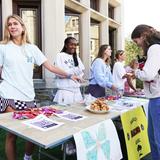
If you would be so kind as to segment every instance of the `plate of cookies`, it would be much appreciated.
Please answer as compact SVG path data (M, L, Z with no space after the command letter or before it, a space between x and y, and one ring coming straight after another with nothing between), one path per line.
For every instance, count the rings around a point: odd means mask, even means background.
M101 114L109 112L110 108L107 104L105 100L101 99L96 99L95 101L91 103L91 105L86 106L86 109L91 112L99 114Z

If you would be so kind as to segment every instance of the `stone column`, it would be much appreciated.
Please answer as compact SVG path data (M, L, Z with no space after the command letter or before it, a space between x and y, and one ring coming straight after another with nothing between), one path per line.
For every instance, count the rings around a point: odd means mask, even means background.
M84 65L85 65L85 78L87 78L88 80L89 76L88 78L90 67L90 11L88 10L84 12L81 15L81 19L80 30L81 28L80 34L81 32L80 42L81 46L82 46L80 51L82 56L81 57L82 60Z
M64 15L65 17L64 8L64 0L42 0L42 45L42 49L45 55L51 63L53 63L56 55L60 51L63 46L64 37L65 31L65 26ZM52 87L53 85L54 74L50 72L47 70L45 70L44 73L44 77L46 81L46 85L47 85Z
M4 29L5 22L7 17L12 14L12 0L2 0L2 26L3 28L1 29L5 30Z

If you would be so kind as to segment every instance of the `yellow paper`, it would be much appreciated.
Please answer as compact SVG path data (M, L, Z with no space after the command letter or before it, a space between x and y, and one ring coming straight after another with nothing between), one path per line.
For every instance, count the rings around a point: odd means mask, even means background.
M124 113L121 115L121 119L124 132L126 144L128 156L128 160L138 160L146 155L150 152L150 147L148 138L147 127L147 120L143 110L142 107L138 107L134 109Z

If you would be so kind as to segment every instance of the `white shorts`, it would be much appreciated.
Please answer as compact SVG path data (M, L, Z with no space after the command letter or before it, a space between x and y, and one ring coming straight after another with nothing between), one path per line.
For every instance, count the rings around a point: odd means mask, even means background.
M82 95L79 88L75 91L72 91L59 89L56 94L53 101L61 104L70 104L77 103L83 100Z

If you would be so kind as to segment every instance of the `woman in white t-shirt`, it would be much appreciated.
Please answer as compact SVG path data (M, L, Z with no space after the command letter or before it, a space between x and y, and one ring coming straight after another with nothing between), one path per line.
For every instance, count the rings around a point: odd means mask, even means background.
M131 81L131 76L128 74L127 73L125 70L124 66L125 54L123 50L118 50L115 55L116 61L113 67L113 81L115 85L119 90L124 91L124 86L126 79L128 83L131 88L136 91L136 90L133 85Z
M74 80L78 79L78 77L67 73L60 69L54 66L52 66L44 55L39 49L38 47L30 43L26 29L26 27L24 23L20 17L16 15L12 15L7 18L5 25L4 35L4 39L0 45L0 67L2 71L1 77L2 81L0 84L0 113L7 112L11 112L17 110L22 110L28 108L36 107L36 104L34 100L35 94L33 84L33 68L34 64L42 65L50 71L52 72L68 78L72 78ZM16 141L16 137L13 133L8 133L6 139L6 156L8 160L16 160L16 147L15 149ZM24 160L31 160L32 158L33 145L31 142L27 142L26 144Z
M56 66L63 69L69 74L73 74L77 76L78 76L81 80L83 76L84 66L81 60L77 54L76 51L77 44L77 40L73 37L67 37L64 42L64 46L61 52L57 54L56 61ZM82 101L82 95L80 89L80 83L76 81L76 82L66 78L59 76L57 76L56 82L58 90L54 98L54 102L56 102L60 104L70 104Z

